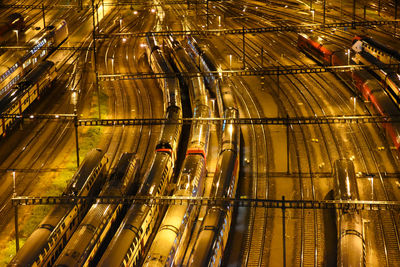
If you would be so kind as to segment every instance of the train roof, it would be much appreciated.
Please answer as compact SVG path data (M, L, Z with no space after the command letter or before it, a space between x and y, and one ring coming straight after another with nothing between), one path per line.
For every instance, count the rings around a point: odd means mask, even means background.
M374 91L374 96L379 105L384 111L388 116L398 116L400 115L400 111L398 107L383 89L381 90Z
M400 60L400 53L393 49L382 44L370 37L361 37L362 40L377 48L390 55L398 60Z
M21 85L23 86L30 85L36 83L43 74L43 72L47 71L49 69L54 66L54 63L51 61L43 61L36 67L27 74L22 81L18 83L21 87Z
M17 95L18 89L14 88L15 89L10 90L5 96L0 99L0 112L2 113L6 112L5 111L10 105L12 103L17 99Z
M348 159L339 159L334 162L335 176L335 193L336 199L345 200L358 200L359 198L357 183L355 173L354 165L352 161Z

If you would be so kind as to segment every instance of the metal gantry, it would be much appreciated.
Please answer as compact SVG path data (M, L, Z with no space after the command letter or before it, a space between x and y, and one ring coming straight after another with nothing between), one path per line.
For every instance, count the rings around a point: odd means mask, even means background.
M212 124L220 124L226 122L232 124L238 124L249 125L253 124L262 125L298 125L321 124L333 124L356 123L387 123L400 122L400 116L392 116L392 117L376 115L343 115L339 116L323 116L301 117L272 117L250 118L237 118L233 119L221 118L182 118L177 120L177 122L169 122L164 118L137 118L115 119L99 119L95 118L77 119L76 126L130 126L153 125L176 124L182 124L189 125L195 122L197 123ZM24 114L20 115L10 114L1 114L0 118L11 118L29 120L53 120L61 122L75 120L78 116L75 114Z
M138 73L132 74L128 73L106 74L99 74L98 76L99 80L104 81L129 80L150 79L157 79L178 76L188 77L211 76L228 77L251 76L268 76L291 75L299 74L322 73L339 73L353 71L358 71L367 69L374 70L378 70L379 67L372 65L354 65L332 66L322 66L314 64L316 65L310 65L300 66L296 65L278 66L271 66L260 69L253 69L245 70L241 69L233 70L226 70L203 72L199 72L191 73L187 72L177 73ZM393 70L400 72L400 64L387 64L386 67Z
M400 208L400 201L371 201L353 200L349 201L339 200L288 200L284 198L280 200L269 199L247 198L245 195L240 198L221 198L199 197L173 196L100 196L96 197L70 196L51 196L43 197L21 196L14 196L12 199L13 206L26 205L52 205L83 204L89 202L94 202L100 204L132 204L132 202L150 205L184 205L188 204L202 206L224 206L228 205L244 207L257 207L287 209L333 209L373 210L394 210L398 211Z

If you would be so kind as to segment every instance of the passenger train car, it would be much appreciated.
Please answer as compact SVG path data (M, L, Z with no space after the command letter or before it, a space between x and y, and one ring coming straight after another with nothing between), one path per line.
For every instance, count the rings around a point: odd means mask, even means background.
M77 205L70 204L66 205L57 205L52 208L48 214L42 221L37 228L30 236L8 265L9 266L48 266L48 262L54 260L54 256L57 252L68 240L88 209L88 205ZM108 162L108 158L104 156L104 152L99 149L94 149L89 152L66 188L63 193L64 196L85 196L96 195L99 191L104 182L104 174Z
M352 266L357 266L361 267L365 266L365 254L362 222L363 221L359 210L346 209L342 210L337 210L337 223L338 235L337 239L338 241L337 266L343 267ZM334 183L335 187L334 192L336 200L359 200L358 188L355 173L353 161L346 159L339 159L334 162Z
M178 121L182 116L179 82L175 74L158 81L168 100L168 105L166 109L166 114L167 122L164 126L160 139L157 144L155 157L148 172L145 175L144 181L137 193L138 196L158 196L163 195L172 176L179 142L182 128ZM98 266L126 266L137 265L144 252L144 248L148 240L158 216L159 210L159 205L146 205L134 203L129 209L114 237L99 262ZM173 73L173 70L153 36L147 36L148 57L151 68L154 72Z
M87 266L93 264L92 260L99 248L111 227L117 218L124 204L108 204L94 203L70 239L55 263L50 266ZM139 165L138 160L134 153L124 153L121 157L115 169L100 194L100 196L122 196L130 194L136 177Z
M202 49L195 39L191 36L187 36L186 40L188 45L189 49L187 50L193 61L199 64L200 71L205 72L215 72L218 70L216 65L214 63L215 61L212 56L210 52L206 49ZM214 95L217 94L216 90L218 87L219 79L218 75L203 75L207 89Z
M354 37L353 42L352 48L356 53L354 59L355 62L359 64L370 65L374 65L379 68L376 70L371 70L371 73L375 75L381 82L381 83L387 87L387 91L393 99L395 103L400 106L400 75L385 65L389 63L399 63L400 55L397 51L393 51L389 54L380 49L384 49L384 45L379 45L379 48L375 48L364 41L367 39L371 41L373 40L371 38L366 38L360 39L360 37ZM398 59L392 57L391 55L396 56Z
M186 252L183 262L177 262L181 259L174 260L180 265L187 266L221 266L223 257L228 239L232 219L233 207L229 205L223 206L214 206L209 208L201 223L199 232L191 238L195 240L191 250ZM236 194L236 190L239 172L240 136L240 126L228 120L224 122L222 129L222 142L213 179L210 197L222 198L223 197L234 198ZM219 109L224 111L224 119L235 119L239 116L235 97L227 82L215 76L215 80L214 84L217 95L217 100ZM216 69L212 59L198 47L192 51L202 58L201 63L207 65L203 69ZM190 37L189 42L194 42L194 39Z
M380 83L366 70L354 71L344 73L345 78L350 78L355 87L364 98L365 100L370 101L374 109L381 115L391 117L400 115L400 112L398 107ZM298 47L303 51L323 64L340 65L344 65L343 59L338 54L327 48L327 46L321 44L309 37L304 35L298 35ZM385 129L397 150L400 150L400 123L383 123L382 125Z
M19 82L16 86L7 92L7 94L0 99L0 114L9 115L21 115L42 93L53 81L57 75L56 69L53 62L49 61L44 61L25 76L23 80ZM8 130L10 130L18 118L12 116L0 118L0 136L5 136Z
M370 37L364 36L355 36L353 39L353 44L360 41L360 45L364 51L370 54L376 58L378 60L385 64L389 64L398 63L400 62L400 54L397 50L390 48L385 45L384 45Z
M67 24L64 20L53 26L49 26L44 30L33 38L29 43L30 49L0 76L0 99L27 73L31 70L39 63L44 60L58 48L68 37L68 31Z
M186 246L188 240L187 233L191 228L198 214L199 207L182 203L182 205L173 205L169 207L154 238L148 253L147 254L143 266L157 266L174 265L175 252L182 246ZM185 159L183 164L173 196L201 196L203 193L203 186L206 173L206 161L210 128L209 124L197 122L193 122L191 127L189 141ZM186 78L189 91L194 118L209 118L211 115L207 93L202 76ZM182 47L178 42L170 38L170 45L174 52L173 59L180 72L191 73L198 72L198 69Z

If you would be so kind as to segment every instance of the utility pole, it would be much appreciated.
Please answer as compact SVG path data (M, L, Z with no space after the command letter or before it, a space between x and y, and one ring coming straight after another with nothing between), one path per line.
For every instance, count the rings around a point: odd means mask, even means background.
M98 98L98 116L100 120L101 118L101 113L100 100L99 83L98 78L97 63L96 44L96 24L95 9L94 0L92 0L92 7L93 27L93 33L92 31L93 39L93 60L94 64L95 80L95 86Z
M19 237L18 220L18 205L15 205L14 207L15 229L16 247L16 252L18 252L19 248ZM13 183L13 197L15 197L17 196L16 189L16 177L15 170L12 171Z
M352 28L355 29L355 24L354 24L356 20L356 2L357 1L353 0L353 8L352 23Z
M287 113L287 118L286 131L287 141L286 139L287 143L287 174L290 174L290 135L289 137L290 131L289 116Z
M381 2L381 0L379 0L378 3L378 16L380 16ZM395 1L396 1L397 0L395 0Z
M242 29L243 33L242 37L243 41L243 69L245 70L246 67L245 62L245 28L243 27Z
M75 115L74 119L75 135L76 149L76 153L77 167L79 168L80 163L79 154L79 150L78 133L78 121L77 110L75 106L74 108L74 115Z
M279 77L279 73L280 69L279 71L279 64L277 67L277 87L278 99L280 96L280 86Z
M206 26L208 30L209 27L209 1L207 0L206 3Z
M394 19L397 20L397 14L398 4L398 0L394 0L395 4L395 10ZM397 24L394 24L394 36L396 36Z
M286 236L285 221L285 198L286 197L282 196L282 229L283 253L283 267L286 267L286 241L285 234Z
M264 67L263 60L263 47L261 47L261 54L260 52L261 58L261 69L262 71ZM261 87L263 91L264 89L265 77L263 74L261 77Z
M47 28L46 27L45 16L45 8L43 3L42 6L42 11L43 25L43 29Z
M323 25L325 28L326 16L326 0L324 0L323 3Z
M365 21L366 19L366 4L364 1L364 17L363 15Z

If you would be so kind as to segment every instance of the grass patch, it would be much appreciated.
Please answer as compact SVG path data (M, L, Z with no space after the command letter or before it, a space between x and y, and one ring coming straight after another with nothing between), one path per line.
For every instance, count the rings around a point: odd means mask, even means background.
M12 258L15 254L16 248L15 241L13 240L9 241L5 244L5 247L0 250L0 266L5 266L10 262ZM20 242L20 247L21 245L21 240Z
M71 149L69 153L64 158L64 170L49 177L42 176L37 185L42 185L37 190L41 196L60 196L64 190L76 171L76 153L75 149ZM20 217L19 224L19 236L20 248L29 236L37 227L43 219L53 207L49 205L48 205L30 207L30 215L25 216L24 218ZM99 126L94 126L92 127L81 127L79 133L79 151L80 161L82 161L88 152L92 149L98 147L104 129ZM7 240L3 240L0 249L0 266L6 266L15 254L16 248L13 232L12 232ZM101 90L100 93L100 103L101 117L104 118L108 117L109 105L108 106L109 96ZM94 96L92 100L92 105L90 110L90 114L93 118L98 116L98 105L97 96ZM21 207L19 214L22 214Z
M102 127L98 126L93 126L88 128L85 132L81 133L80 139L79 142L79 156L81 160L82 161L88 152L92 149L98 146L102 133Z

